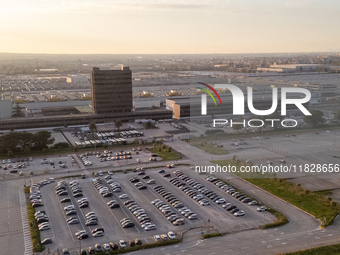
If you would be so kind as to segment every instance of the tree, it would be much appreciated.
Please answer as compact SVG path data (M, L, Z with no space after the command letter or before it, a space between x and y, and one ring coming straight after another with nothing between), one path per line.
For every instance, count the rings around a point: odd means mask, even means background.
M24 149L24 153L25 155L29 155L31 151L30 148L26 146Z
M323 112L319 110L310 110L310 112L312 115L305 116L304 119L304 120L307 124L313 126L311 127L316 127L323 123L324 123L325 119L323 117Z
M51 136L51 132L45 131L40 131L34 134L33 133L33 138L34 148L40 150L48 148L48 145L53 143L55 139L52 137Z
M25 115L22 109L25 107L21 107L20 108L19 103L16 103L13 109L12 117L25 117Z
M30 146L32 143L32 139L33 135L31 133L23 132L10 132L6 134L5 134L0 137L0 151L2 152L6 152L10 149L13 153L16 151L23 150L25 146Z
M93 140L95 140L95 139L94 135L97 130L97 127L95 123L94 122L90 122L92 123L89 123L89 129L91 132L93 136Z
M149 120L146 124L145 128L148 129L156 128L155 127L155 122L150 121Z
M115 126L118 130L119 132L121 125L122 127L122 121L120 119L116 119L114 120Z
M92 134L96 131L97 131L97 128L95 123L94 122L90 122L92 123L89 123L89 130L90 130Z
M8 150L7 154L9 158L13 157L13 152L14 151Z

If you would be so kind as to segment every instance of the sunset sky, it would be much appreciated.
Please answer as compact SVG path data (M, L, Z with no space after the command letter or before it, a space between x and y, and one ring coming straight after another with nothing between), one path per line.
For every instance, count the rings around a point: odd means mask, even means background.
M155 0L151 1L143 0L72 0L68 1L48 0L13 0L1 2L0 7L0 52L25 53L97 53L120 54L167 53L173 54L180 53L253 53L276 52L340 51L340 0L334 0L178 0L166 1Z

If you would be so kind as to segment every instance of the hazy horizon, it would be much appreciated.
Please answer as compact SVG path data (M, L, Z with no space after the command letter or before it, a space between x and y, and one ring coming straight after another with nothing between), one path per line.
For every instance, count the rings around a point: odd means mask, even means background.
M340 52L340 35L338 31L339 23L340 2L335 0L322 1L318 0L291 0L281 1L259 0L255 1L251 0L176 0L172 1L160 0L132 0L128 1L112 0L73 0L69 1L33 0L29 1L19 0L14 0L10 2L3 2L0 11L0 52L7 53L40 54L215 54L290 53Z

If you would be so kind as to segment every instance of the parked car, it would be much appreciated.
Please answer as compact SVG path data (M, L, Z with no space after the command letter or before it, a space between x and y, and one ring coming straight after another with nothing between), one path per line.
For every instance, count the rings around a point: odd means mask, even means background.
M261 206L257 208L258 213L259 212L266 211L267 208L265 206Z

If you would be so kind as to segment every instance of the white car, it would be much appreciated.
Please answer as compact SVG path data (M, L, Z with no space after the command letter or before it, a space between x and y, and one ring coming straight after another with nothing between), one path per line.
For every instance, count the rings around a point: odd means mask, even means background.
M100 237L104 235L103 231L98 231L94 233L93 236L94 237Z
M223 198L219 199L214 202L217 204L221 204L226 203L226 200Z
M167 233L169 234L168 235L169 239L176 239L176 238L175 234L171 231Z
M156 199L152 201L151 204L153 204L153 205L159 202L163 202L159 199Z
M210 205L210 202L209 201L206 201L198 203L201 205L199 206L205 206Z
M50 229L50 226L48 225L44 225L40 227L39 230L42 231Z
M99 173L99 176L103 176L103 175L102 171L99 171L98 175Z
M143 229L147 227L148 226L153 225L153 223L149 222L146 223L141 225L141 226Z
M85 201L88 202L88 198L83 198L77 201L78 203L85 202Z
M91 216L92 215L96 215L95 212L90 212L86 214L85 217Z
M145 231L156 230L157 229L156 225L150 225L144 228Z
M259 203L255 200L252 201L247 204L252 205L257 205Z
M63 210L67 211L74 210L75 209L74 205L70 205L63 208L65 209Z
M103 244L103 248L105 251L110 250L110 245L108 243L104 243L106 244Z
M71 181L69 184L69 185L78 184L79 184L79 181L77 180L73 180L75 181Z
M204 196L201 194L199 194L193 197L194 200L199 198L203 198Z
M191 212L191 210L189 209L185 209L187 210L183 210L179 212L183 215L189 212Z
M119 244L121 248L126 248L127 246L127 245L126 241L122 240L121 241L120 239Z
M193 214L189 216L188 217L189 220L197 219L197 217L198 219L197 214Z
M139 209L133 212L134 216L135 215L139 213L143 213L146 211L143 209Z
M109 175L113 175L113 172L109 171L108 172Z
M49 226L49 222L42 222L44 223L40 223L38 226L38 228L40 228L46 225Z
M241 210L242 211L239 211L235 213L234 214L235 217L242 216L246 215L245 214L245 212Z
M156 183L155 179L152 179L147 182L149 184L155 184Z
M128 195L127 194L123 194L119 196L120 199L124 199L128 198Z
M81 230L76 233L74 234L77 236L81 235L82 234L86 234L87 233L86 230Z
M266 211L267 208L264 206L260 206L262 207L258 207L257 210L259 212Z
M161 241L161 237L159 235L155 235L153 238L156 242Z
M107 189L102 189L99 191L99 195L100 194L108 193L110 191Z

